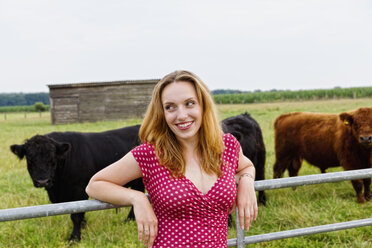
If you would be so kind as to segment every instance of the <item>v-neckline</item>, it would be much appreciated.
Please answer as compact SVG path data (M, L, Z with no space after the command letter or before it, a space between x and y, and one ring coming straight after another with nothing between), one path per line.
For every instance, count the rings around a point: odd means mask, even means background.
M191 187L195 189L198 193L204 197L205 197L215 188L217 184L224 175L224 172L219 178L218 176L216 180L211 187L205 194L197 187L196 186L193 182L184 175L180 179L185 181L188 182ZM155 155L155 150L152 144L151 147ZM168 168L164 167L163 168L168 171L169 175L170 173L170 172ZM154 155L159 164L160 165L159 159Z
M190 179L185 176L184 176L181 178L188 182L191 186L193 188L201 195L205 197L205 196L209 195L209 194L216 186L222 176L217 178L217 179L209 189L206 193L203 193Z

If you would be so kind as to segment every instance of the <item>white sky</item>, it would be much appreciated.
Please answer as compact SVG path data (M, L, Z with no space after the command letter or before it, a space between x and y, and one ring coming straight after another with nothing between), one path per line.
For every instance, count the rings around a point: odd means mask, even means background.
M47 84L56 84L161 78L166 74L178 69L190 70L200 76L210 89L268 90L273 89L303 89L366 86L372 86L372 0L230 0L159 0L153 1L99 0L31 0L0 0L0 92L48 92Z

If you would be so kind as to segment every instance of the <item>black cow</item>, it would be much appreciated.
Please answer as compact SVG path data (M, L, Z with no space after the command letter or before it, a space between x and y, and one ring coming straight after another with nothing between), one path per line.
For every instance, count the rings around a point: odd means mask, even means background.
M137 125L119 129L96 133L66 132L54 132L43 135L36 135L29 139L22 145L12 145L10 150L21 159L26 156L28 170L35 187L44 187L48 194L50 201L54 203L82 200L88 199L85 189L91 177L98 171L121 158L134 147L139 144L138 132L141 125ZM79 241L81 237L81 227L85 222L84 213L71 214L71 219L73 223L73 230L70 237L70 241ZM126 186L144 192L144 186L141 178L128 183ZM134 219L133 207L128 215L127 219Z
M247 112L243 114L227 118L222 121L222 128L225 133L230 133L236 137L240 144L242 148L243 154L251 160L255 167L256 171L256 181L265 179L265 168L266 152L261 129L259 125ZM258 198L258 203L265 205L266 203L266 197L264 191L259 191Z

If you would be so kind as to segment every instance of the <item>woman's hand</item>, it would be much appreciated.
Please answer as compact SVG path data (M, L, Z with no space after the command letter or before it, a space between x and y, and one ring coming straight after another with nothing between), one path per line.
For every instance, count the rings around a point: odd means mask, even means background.
M243 230L248 230L253 220L256 220L258 214L258 210L256 196L254 186L254 180L249 177L241 177L238 184L236 202L230 213L234 210L235 206L239 207L238 208L238 212L239 220L240 225Z
M255 190L254 188L255 168L252 163L243 153L243 152L240 146L238 168L236 172L236 177L238 185L236 200L230 212L231 214L237 205L238 209L238 214L240 226L242 230L248 230L253 220L256 220L258 214L258 210Z
M144 245L151 248L153 244L158 232L158 221L156 217L152 207L146 195L142 193L133 203L134 212L136 221L137 222L138 236L139 241L143 241Z
M139 241L143 241L145 246L151 247L153 244L158 232L158 222L153 209L146 195L142 192L121 186L135 179L143 176L140 168L132 153L128 152L124 157L98 172L91 178L86 190L87 194L91 197L107 202L118 205L133 205L134 212L137 224Z

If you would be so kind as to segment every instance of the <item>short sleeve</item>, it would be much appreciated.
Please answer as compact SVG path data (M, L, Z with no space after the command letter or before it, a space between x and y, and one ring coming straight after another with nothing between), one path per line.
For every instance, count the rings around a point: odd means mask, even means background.
M223 140L224 140L225 149L224 154L225 161L234 166L235 172L238 168L239 164L239 162L240 144L236 138L231 134L227 133L228 134L224 134Z
M151 177L151 173L152 171L151 167L153 166L155 155L153 147L149 144L148 143L144 143L140 145L131 150L132 153L136 161L137 161L143 175L143 180L145 184L145 186Z

